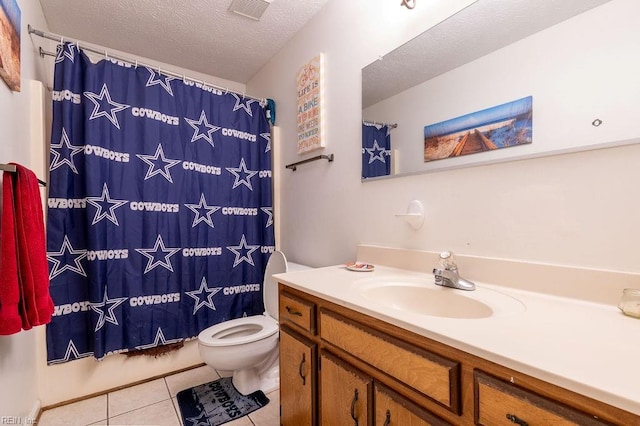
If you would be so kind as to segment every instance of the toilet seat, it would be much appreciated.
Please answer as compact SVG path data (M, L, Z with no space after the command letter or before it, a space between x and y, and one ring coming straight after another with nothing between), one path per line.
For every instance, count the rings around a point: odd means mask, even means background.
M210 327L202 331L198 336L198 341L203 345L211 347L230 346L240 345L261 340L271 336L278 332L278 324L275 319L268 315L254 315L256 316L244 317L226 321Z

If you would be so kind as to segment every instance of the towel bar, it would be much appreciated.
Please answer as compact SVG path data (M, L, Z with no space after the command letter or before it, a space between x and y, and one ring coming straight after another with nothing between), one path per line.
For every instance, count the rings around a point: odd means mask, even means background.
M16 166L11 164L0 164L0 171L4 171L14 173L16 172ZM38 179L39 184L42 186L46 187L46 182L42 181L43 180Z
M327 155L320 155L313 157L294 163L285 166L285 168L292 169L292 171L296 171L298 165L322 159L327 159L329 163L330 161L331 163L334 159L334 154L331 154Z

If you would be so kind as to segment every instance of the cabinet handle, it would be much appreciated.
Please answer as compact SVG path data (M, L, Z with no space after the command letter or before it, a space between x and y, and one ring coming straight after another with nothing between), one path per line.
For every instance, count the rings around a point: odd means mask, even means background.
M390 424L391 419L391 415L390 410L387 410L386 412L386 416L385 421L383 425L384 426L389 426Z
M354 422L354 426L358 426L358 421L355 414L355 406L358 399L358 391L356 388L354 391L354 396L352 400L351 407L351 418L352 418Z
M528 426L528 424L526 421L522 420L515 415L511 414L506 414L506 418L512 422L521 426Z
M293 309L289 306L286 306L286 309L289 314L296 316L302 316L302 313Z
M305 353L302 354L302 359L299 366L299 374L302 379L302 383L304 387L306 384L306 377L303 373L303 367L306 361L305 357Z

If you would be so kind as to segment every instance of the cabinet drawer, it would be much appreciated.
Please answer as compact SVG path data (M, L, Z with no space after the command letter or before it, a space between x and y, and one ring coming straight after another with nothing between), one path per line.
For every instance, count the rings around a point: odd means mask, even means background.
M279 318L280 322L288 321L300 327L304 330L315 334L316 327L315 316L315 304L298 298L287 293L281 293L279 300Z
M600 421L593 417L559 403L518 387L477 370L474 370L474 389L476 402L475 407L475 424L489 426L506 425L511 426L515 424L523 426L550 425L558 426L573 425L587 426L596 425L600 426L609 424Z
M376 382L374 400L375 410L375 426L402 426L406 425L417 426L450 426L450 424L441 419L386 387Z
M460 407L460 367L459 363L419 348L412 347L407 343L378 331L347 319L338 314L322 309L320 313L320 327L322 339L347 352L376 368L385 374L416 390L458 414Z

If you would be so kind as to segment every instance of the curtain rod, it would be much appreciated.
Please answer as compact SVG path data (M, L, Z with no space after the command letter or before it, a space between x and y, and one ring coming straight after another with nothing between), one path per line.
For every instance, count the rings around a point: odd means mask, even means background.
M380 125L384 126L385 125L393 129L397 128L398 126L398 124L396 123L392 123L392 124L380 122L371 121L363 120L363 124L367 125L371 125L375 126L376 125Z
M227 88L223 87L200 80L167 70L141 62L135 59L131 59L111 54L105 47L101 50L84 46L84 41L81 49L94 53L99 54L112 59L125 62L132 65L147 67L158 71L159 73L184 80L189 80L194 82L203 84L203 86L214 88L222 91L235 94L240 96L258 101L262 103L266 102L266 98L259 98L234 91ZM44 38L62 43L65 41L71 42L80 48L80 42L57 34L44 32L34 28L29 23L28 28L28 33ZM43 53L49 55L49 52L45 52L41 50L40 53L43 57Z

